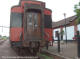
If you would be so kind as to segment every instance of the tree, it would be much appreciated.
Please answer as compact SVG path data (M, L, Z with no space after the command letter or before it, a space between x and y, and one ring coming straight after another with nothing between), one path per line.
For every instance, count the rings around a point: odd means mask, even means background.
M60 34L61 38L61 40L63 40L64 30L61 30Z
M0 40L2 38L1 34L0 36Z
M77 19L77 24L80 24L80 2L74 6L74 10L75 8L74 12L76 13Z
M5 40L7 39L7 36L3 36L2 39Z

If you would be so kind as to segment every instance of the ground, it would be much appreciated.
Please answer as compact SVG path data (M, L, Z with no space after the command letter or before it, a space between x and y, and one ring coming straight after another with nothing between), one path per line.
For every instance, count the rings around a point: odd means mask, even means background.
M0 44L0 59L11 59L14 58L14 59L20 59L15 57L23 57L23 56L19 56L18 53L16 53L16 51L13 48L12 49L9 42L9 40L5 40L3 43ZM40 59L47 59L48 58L48 59L53 59L53 58L51 58L51 57L44 54L41 54L41 53L38 54L40 55ZM29 58L29 59L33 59L33 58ZM28 57L28 56L25 56L25 57ZM24 58L24 59L26 59L26 58ZM30 57L30 56L29 56ZM21 59L21 58L20 58ZM22 58L23 59L23 58Z
M53 46L49 46L49 49L47 51L45 48L41 50L51 53L49 54L54 54L52 55L53 57L55 59L61 59L54 56L53 55L56 55L60 57L64 57L66 59L77 59L77 42L76 41L74 42L68 42L67 45L64 41L64 43L61 43L61 52L59 54L57 48L57 43L55 43L54 41ZM10 47L10 45L9 40L8 40L4 41L4 42L0 44L0 59L9 59L7 58L5 57L12 57L10 56L14 57L19 55ZM40 59L44 59L44 58L47 59L45 58L52 59L52 57L48 56L45 54L40 54L40 55L42 58Z
M4 59L4 57L17 56L16 52L10 47L9 40L6 40L4 43L0 44L0 59Z
M69 42L66 44L65 42L61 43L61 48L60 51L61 49L60 54L58 51L58 47L56 42L53 43L53 46L49 46L49 49L47 50L46 51L52 54L56 55L69 59L77 59L77 42L75 41L73 42ZM42 49L45 50L45 49L46 48Z

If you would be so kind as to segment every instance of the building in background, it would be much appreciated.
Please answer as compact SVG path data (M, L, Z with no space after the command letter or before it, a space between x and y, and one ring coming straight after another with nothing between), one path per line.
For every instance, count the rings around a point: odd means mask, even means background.
M77 25L76 19L77 21L77 16L72 16L67 18L66 19L66 24L67 36L67 40L73 40L74 36L76 35L76 31L79 30L80 32L80 24ZM53 22L52 26L53 30L53 39L56 40L57 40L56 36L55 35L56 30L57 31L61 32L63 30L64 31L63 40L65 40L65 19L62 20L57 22Z

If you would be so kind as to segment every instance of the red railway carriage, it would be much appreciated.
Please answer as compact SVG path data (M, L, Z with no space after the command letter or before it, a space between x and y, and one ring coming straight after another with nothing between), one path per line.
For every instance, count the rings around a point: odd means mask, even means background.
M47 40L50 41L52 41L52 24L51 13L52 13L50 9L45 8L45 3L43 2L38 1L24 0L20 0L20 1L19 5L15 6L14 5L11 9L11 13L10 26L10 41L12 46L19 47L34 47L45 46L44 42Z

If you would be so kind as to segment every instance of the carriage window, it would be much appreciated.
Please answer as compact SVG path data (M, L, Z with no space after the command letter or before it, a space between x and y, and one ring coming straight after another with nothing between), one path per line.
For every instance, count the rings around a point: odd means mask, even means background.
M28 27L32 27L32 13L27 13L27 25Z
M38 25L38 17L37 13L34 13L34 27L37 27Z
M30 28L34 29L38 27L38 13L32 12L27 12L27 29L31 29Z
M10 26L11 27L22 27L22 14L20 13L11 13Z

